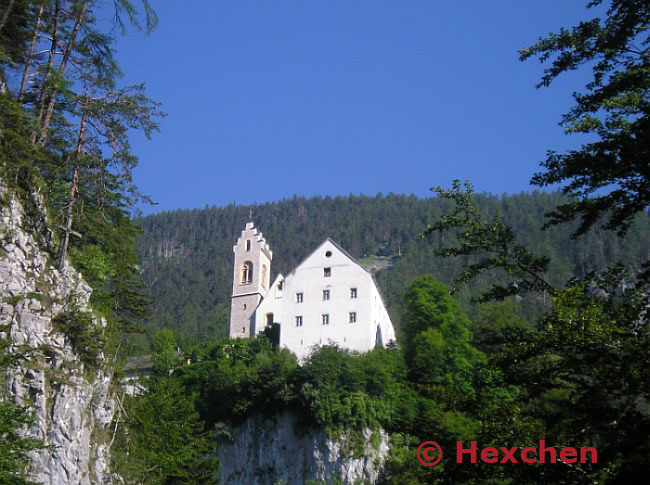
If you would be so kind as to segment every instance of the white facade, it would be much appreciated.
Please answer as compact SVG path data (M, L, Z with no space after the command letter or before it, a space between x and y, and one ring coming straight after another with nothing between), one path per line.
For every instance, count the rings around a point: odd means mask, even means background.
M371 274L332 240L327 239L287 276L279 275L264 294L252 317L250 335L255 335L272 323L280 324L279 341L280 345L289 349L301 359L305 358L315 346L335 343L341 347L360 352L368 351L379 345L384 346L395 339L394 329L380 294Z

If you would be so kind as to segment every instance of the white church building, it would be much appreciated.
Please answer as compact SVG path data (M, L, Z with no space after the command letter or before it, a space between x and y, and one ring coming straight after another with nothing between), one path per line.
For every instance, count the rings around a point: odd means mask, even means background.
M272 251L261 233L249 222L234 246L234 271L230 326L230 338L248 338L261 332L269 326L279 327L279 345L287 348L303 360L316 346L334 343L349 350L364 352L395 340L395 332L379 291L371 274L343 249L329 238L322 243L293 270L285 276L280 273L270 285L270 274Z

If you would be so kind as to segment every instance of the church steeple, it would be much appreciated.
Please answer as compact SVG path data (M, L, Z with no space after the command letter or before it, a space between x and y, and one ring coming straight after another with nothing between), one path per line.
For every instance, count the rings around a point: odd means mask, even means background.
M254 222L248 222L233 248L234 255L233 288L231 301L230 338L248 338L254 333L254 313L260 301L268 290L270 282L270 275L272 252L261 233L254 226Z

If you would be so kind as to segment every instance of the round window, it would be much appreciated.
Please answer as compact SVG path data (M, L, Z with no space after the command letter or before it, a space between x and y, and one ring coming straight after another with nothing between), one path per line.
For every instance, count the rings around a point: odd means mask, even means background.
M326 257L331 257L332 253L331 251L327 251L325 254Z

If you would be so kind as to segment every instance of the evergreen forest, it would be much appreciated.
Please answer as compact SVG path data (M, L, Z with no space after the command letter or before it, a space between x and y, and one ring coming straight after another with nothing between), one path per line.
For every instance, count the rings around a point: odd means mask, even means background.
M231 206L158 213L138 220L143 230L137 245L143 280L148 284L153 303L150 325L154 329L167 328L173 330L179 340L188 343L227 336L233 273L233 246L250 215L273 250L272 279L279 273L287 274L328 236L337 242L367 268L374 272L395 326L399 327L404 310L404 295L413 278L430 274L446 284L452 284L472 257L443 258L434 253L443 236L439 234L421 237L426 228L451 207L450 202L435 196L423 200L413 196L379 194L375 197L363 196L302 198L296 197L278 202L251 206ZM592 230L577 240L570 239L577 224L562 224L543 231L544 215L568 200L562 193L537 192L497 196L482 193L476 196L477 205L487 215L500 213L516 234L518 242L551 261L547 274L553 285L562 285L573 278L581 278L593 271L620 261L635 274L650 257L650 218L647 213L638 214L625 238L620 238L610 232ZM470 316L478 317L482 306L474 300L501 274L495 269L458 292L457 297ZM542 293L513 298L522 317L533 319L550 308L550 296Z

